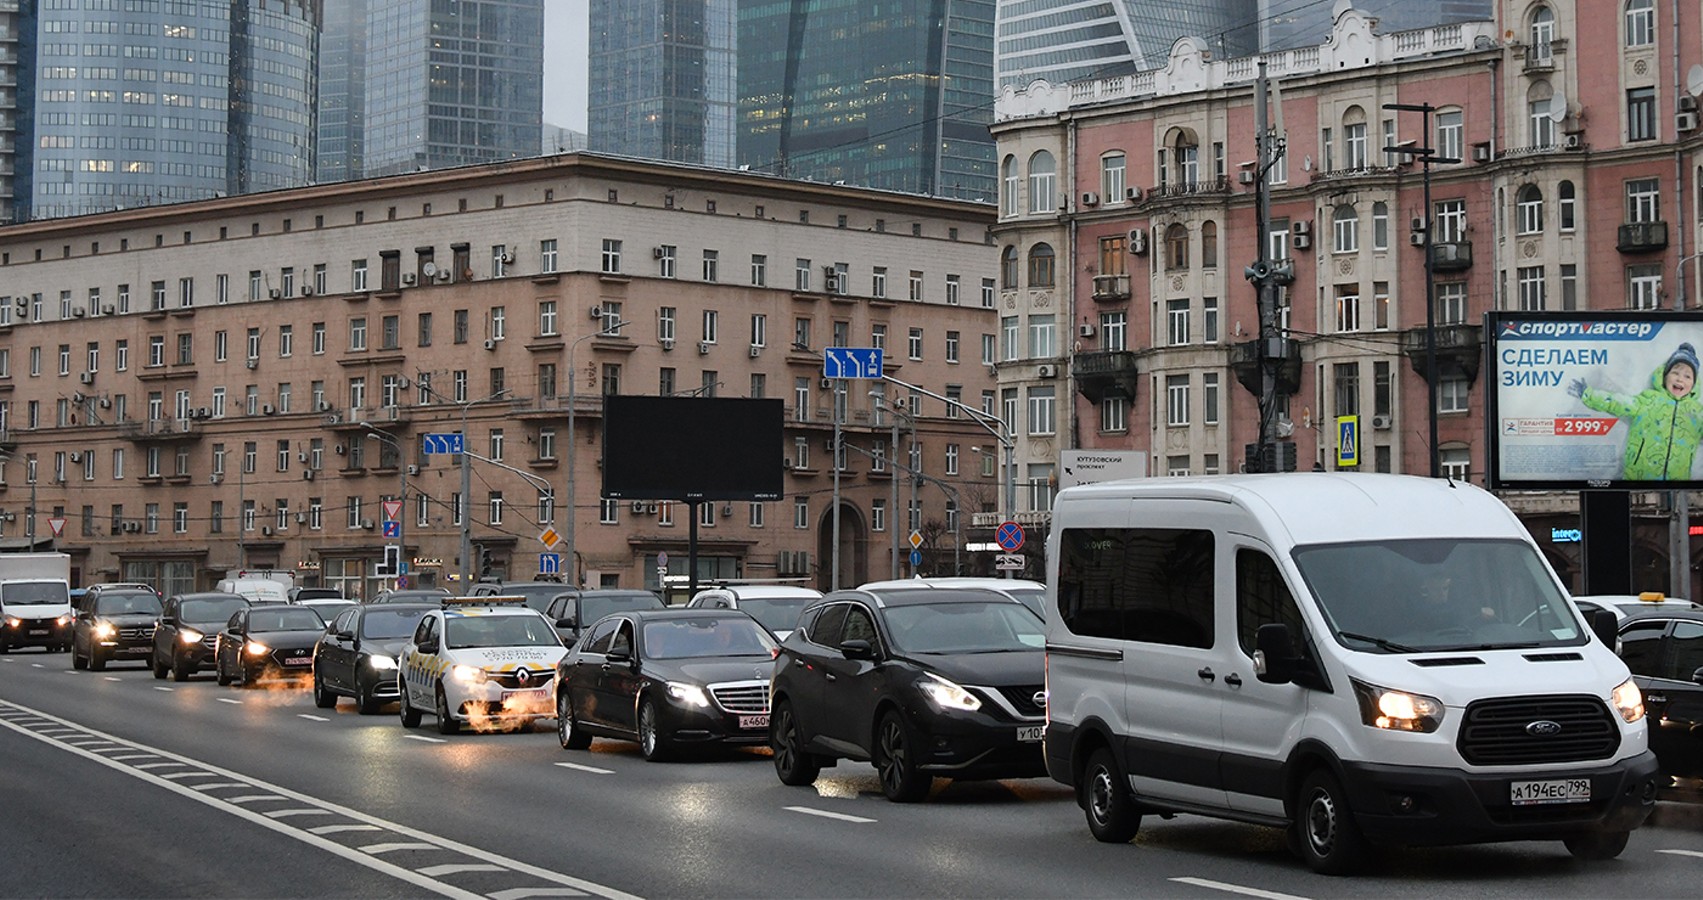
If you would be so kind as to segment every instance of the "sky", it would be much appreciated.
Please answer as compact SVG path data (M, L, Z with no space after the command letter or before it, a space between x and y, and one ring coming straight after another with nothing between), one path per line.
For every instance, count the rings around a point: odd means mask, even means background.
M588 0L545 0L544 91L543 119L547 123L585 132L587 125Z

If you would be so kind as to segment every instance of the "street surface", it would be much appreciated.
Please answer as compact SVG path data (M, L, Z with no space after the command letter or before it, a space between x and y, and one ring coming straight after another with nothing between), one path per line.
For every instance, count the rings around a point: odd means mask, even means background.
M1591 864L1575 862L1558 842L1386 852L1372 875L1343 880L1314 875L1288 853L1279 831L1194 817L1147 818L1134 844L1114 847L1093 841L1067 789L1046 779L938 785L927 803L901 806L884 800L869 765L841 763L810 789L782 786L764 751L730 751L680 763L646 764L632 744L598 740L590 752L562 751L547 719L527 733L437 735L430 727L405 732L394 713L361 717L349 702L318 711L305 690L219 688L205 672L186 684L155 680L142 666L119 663L101 673L72 671L69 656L24 649L0 659L0 897L485 897L502 900L538 897L1417 897L1695 897L1703 874L1703 805L1663 802L1656 823L1637 832L1619 861Z

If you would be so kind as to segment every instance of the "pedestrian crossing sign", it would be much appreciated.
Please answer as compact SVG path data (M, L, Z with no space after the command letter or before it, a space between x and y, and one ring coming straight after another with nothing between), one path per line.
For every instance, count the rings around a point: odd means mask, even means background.
M1356 467L1360 464L1359 435L1359 415L1354 415L1336 417L1338 438L1337 463L1338 468Z

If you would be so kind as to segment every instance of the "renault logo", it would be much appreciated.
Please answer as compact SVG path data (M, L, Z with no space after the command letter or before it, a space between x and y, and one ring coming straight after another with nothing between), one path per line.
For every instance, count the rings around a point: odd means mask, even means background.
M1046 691L1038 691L1031 697L1032 701L1035 706L1043 708L1046 706L1047 696Z
M517 669L516 674L517 683L523 687L530 683L533 674L527 669L522 667Z
M1545 737L1559 734L1563 728L1560 724L1551 720L1538 720L1530 723L1525 727L1526 733L1533 736Z

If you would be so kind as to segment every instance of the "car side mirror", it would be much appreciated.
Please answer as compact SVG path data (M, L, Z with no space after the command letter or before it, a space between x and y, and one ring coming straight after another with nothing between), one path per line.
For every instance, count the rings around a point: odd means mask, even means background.
M578 629L578 622L577 618L569 616L556 619L556 627L563 628L569 629L577 633Z
M159 617L159 623L163 625L176 625L176 618L168 613Z
M1703 685L1703 667L1700 667L1693 672L1692 679L1695 684Z
M606 655L606 659L611 662L628 662L632 660L632 654L630 648L624 647L612 647Z
M1604 609L1597 609L1589 617L1589 624L1594 634L1607 646L1611 648L1616 648L1618 639L1618 620L1614 613Z
M429 654L435 654L439 652L439 644L436 638L432 638L418 644L417 648L419 652Z
M860 639L844 640L840 645L840 649L845 659L869 661L875 659L875 651L873 646L868 640Z
M1254 662L1256 677L1261 683L1276 684L1287 684L1294 680L1298 661L1295 657L1292 638L1286 623L1269 623L1259 626L1256 632Z
M354 641L354 635L352 631L345 630L336 633L336 639L344 641Z

